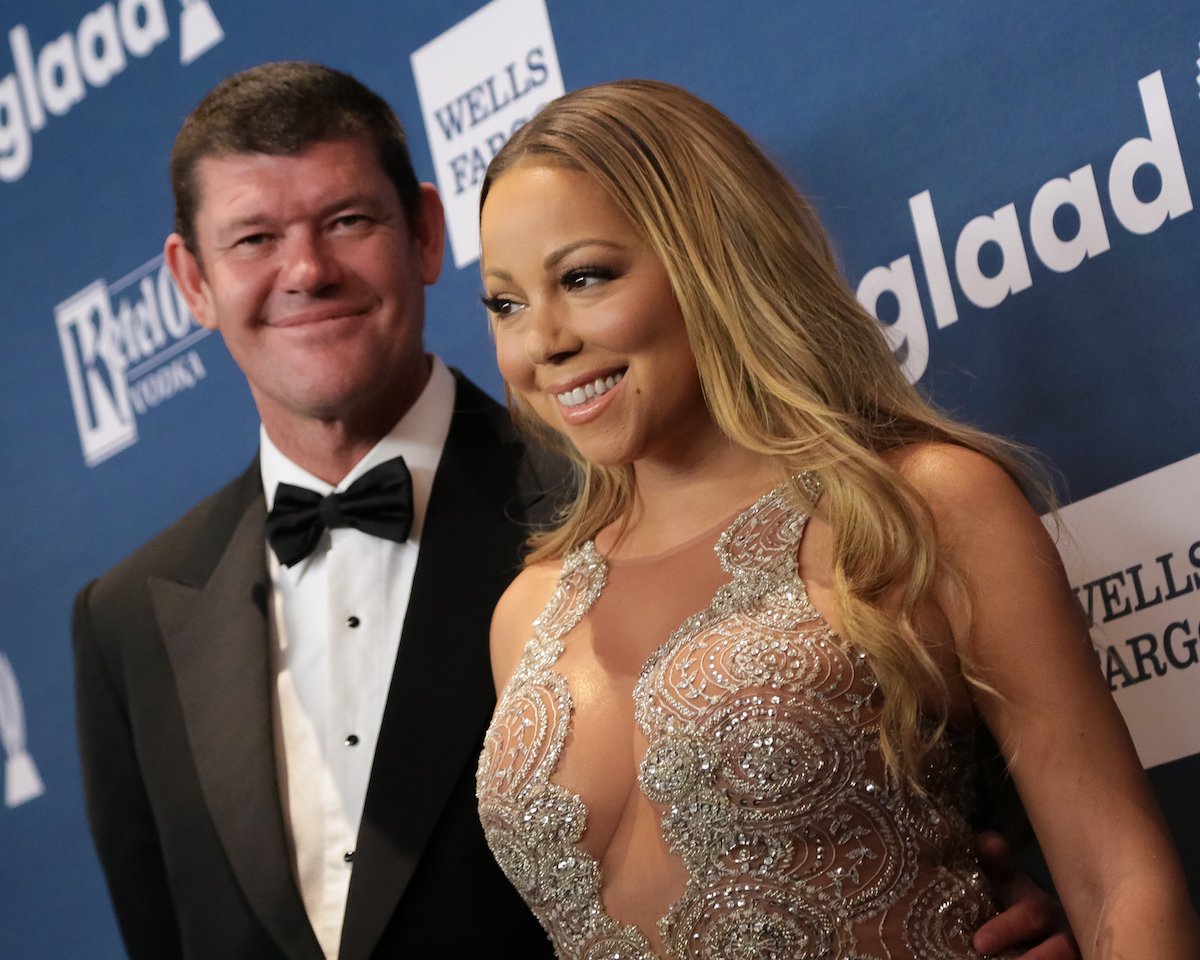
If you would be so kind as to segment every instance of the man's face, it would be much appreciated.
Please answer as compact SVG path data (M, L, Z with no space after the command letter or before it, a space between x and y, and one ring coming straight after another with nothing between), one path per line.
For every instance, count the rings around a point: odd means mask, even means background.
M424 386L429 371L422 344L424 286L433 283L441 269L443 225L440 203L431 185L422 186L421 219L410 228L395 188L382 169L370 144L358 138L320 142L295 155L233 154L202 158L195 168L199 199L195 221L197 256L192 256L176 233L167 240L166 258L200 325L220 331L231 354L247 378L264 424L272 435L303 429L302 420L373 424L382 413L398 418Z

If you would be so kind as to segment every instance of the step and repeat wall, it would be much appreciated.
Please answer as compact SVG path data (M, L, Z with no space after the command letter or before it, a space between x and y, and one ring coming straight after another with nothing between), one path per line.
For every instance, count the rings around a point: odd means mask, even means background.
M1092 626L1098 665L1125 715L1184 855L1194 893L1200 888L1200 502L1200 420L1194 396L1200 368L1200 216L1193 207L1200 184L1200 9L1185 0L1048 4L1025 0L990 6L935 0L917 6L865 0L837 4L517 0L345 4L312 0L5 0L0 27L0 489L4 501L0 636L0 735L4 801L0 808L0 956L7 958L113 958L123 955L85 823L74 735L69 609L74 593L244 466L254 454L258 423L245 385L219 339L196 325L162 264L161 247L173 219L166 160L181 119L222 76L265 60L312 59L352 72L393 104L408 129L418 173L440 186L450 223L448 266L428 300L428 343L497 395L500 391L478 296L477 187L488 160L515 128L562 90L629 75L664 79L692 89L744 124L818 205L858 297L879 317L908 375L955 415L1041 449L1065 479L1063 557Z

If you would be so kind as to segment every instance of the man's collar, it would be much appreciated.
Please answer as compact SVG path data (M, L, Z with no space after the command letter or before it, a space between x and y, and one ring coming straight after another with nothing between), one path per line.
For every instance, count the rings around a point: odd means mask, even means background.
M448 432L454 404L455 380L440 358L431 355L431 373L422 393L386 435L334 486L316 477L287 457L274 443L260 424L260 465L263 489L268 510L273 506L275 491L279 483L288 483L307 488L321 494L343 491L367 470L397 456L403 456L415 479L420 472L429 482L416 484L414 490L414 508L423 515L429 487Z

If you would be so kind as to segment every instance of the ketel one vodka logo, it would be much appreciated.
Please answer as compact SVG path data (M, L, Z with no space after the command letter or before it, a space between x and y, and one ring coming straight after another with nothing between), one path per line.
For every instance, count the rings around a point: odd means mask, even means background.
M206 377L205 367L193 346L210 332L197 326L160 255L111 285L99 279L55 307L55 318L84 458L88 466L96 466L137 441L137 417Z

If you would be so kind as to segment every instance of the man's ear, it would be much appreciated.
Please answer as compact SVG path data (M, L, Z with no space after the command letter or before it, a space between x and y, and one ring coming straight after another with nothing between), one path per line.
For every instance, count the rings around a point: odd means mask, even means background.
M204 277L203 270L198 260L188 248L182 236L173 232L166 240L164 248L164 259L175 281L197 322L203 327L210 330L218 329L211 291Z
M429 183L421 183L420 188L418 219L412 226L413 240L417 247L422 281L425 285L432 285L439 276L443 260L445 237L445 221L442 203L434 185Z

